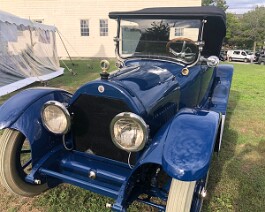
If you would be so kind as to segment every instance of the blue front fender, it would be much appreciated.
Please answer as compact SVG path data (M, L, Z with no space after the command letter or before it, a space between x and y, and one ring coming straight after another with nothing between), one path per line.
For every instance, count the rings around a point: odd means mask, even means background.
M162 165L163 169L172 177L184 181L192 181L202 179L208 171L218 134L221 117L219 113L213 111L209 111L192 109L183 109L162 129L161 129L155 137L153 142L142 156L138 166L148 163L154 163Z
M6 101L0 108L0 129L5 129L3 128L11 127L24 112L34 103L46 96L49 96L50 100L66 101L66 99L68 103L68 100L71 95L65 91L53 88L35 88L31 89L28 89L21 92L15 95Z
M212 111L208 111L184 110L175 118L170 126L163 150L162 165L164 169L171 177L186 181L194 181L203 178L208 171L215 145L218 133L220 121L220 114Z
M5 102L0 108L0 129L11 128L19 131L24 134L29 141L31 145L32 155L32 164L33 164L44 155L61 142L57 142L55 141L62 139L58 136L56 136L46 130L43 126L41 120L41 110L45 102L52 100L54 100L65 103L69 103L71 96L68 92L62 90L51 88L36 88L32 89L25 90L15 95Z

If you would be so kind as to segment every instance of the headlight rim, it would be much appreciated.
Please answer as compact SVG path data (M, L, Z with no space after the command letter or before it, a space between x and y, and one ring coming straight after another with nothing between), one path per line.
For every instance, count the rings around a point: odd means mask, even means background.
M47 101L43 106L41 110L41 117L43 125L48 131L54 133L52 134L60 135L64 135L68 133L71 127L71 117L69 112L65 106L60 102L53 100L49 100L51 101ZM63 113L66 119L67 125L64 131L60 132L60 133L52 131L48 125L45 121L46 120L44 114L43 115L45 108L46 108L51 105L58 107Z
M110 130L112 142L114 143L114 145L120 149L124 150L128 152L137 152L141 151L144 147L148 139L149 135L149 127L142 118L138 115L134 113L130 112L124 112L117 114L112 120L110 126ZM114 132L114 126L117 121L122 118L129 118L138 123L143 131L143 135L144 135L142 143L136 148L128 148L121 145L119 143L115 137Z

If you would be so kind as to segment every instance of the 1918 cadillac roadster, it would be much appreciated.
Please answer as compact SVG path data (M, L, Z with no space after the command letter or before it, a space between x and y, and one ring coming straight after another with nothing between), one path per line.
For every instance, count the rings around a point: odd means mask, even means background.
M118 29L115 39L119 70L111 74L106 73L108 64L104 60L101 64L103 71L100 79L88 83L79 88L73 95L63 90L52 88L37 88L25 90L6 101L0 108L0 129L4 129L0 144L0 182L10 191L21 196L33 196L61 183L69 183L114 199L114 203L105 205L115 211L125 211L133 201L139 201L163 211L200 211L203 199L206 195L206 186L208 173L213 153L220 150L227 106L233 72L233 67L226 65L218 65L218 58L226 29L224 12L214 7L191 7L187 8L152 8L129 12L113 12L109 14L110 18L117 19Z

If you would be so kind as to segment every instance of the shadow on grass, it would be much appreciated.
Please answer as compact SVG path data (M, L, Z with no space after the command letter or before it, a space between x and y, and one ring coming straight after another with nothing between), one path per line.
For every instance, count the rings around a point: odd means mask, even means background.
M238 105L238 100L241 99L239 92L232 90L230 94L230 98L222 146L219 156L214 155L210 172L210 176L208 186L208 195L203 210L204 211L264 211L265 205L265 165L264 161L265 155L265 135L263 131L258 134L250 134L248 131L244 132L237 124L236 120L240 120L240 116L244 115L245 111L243 110L251 110L251 108L236 109ZM250 127L254 128L261 123L253 123L251 115L248 122L243 126L246 128ZM254 126L249 126L250 122ZM253 113L257 113L257 111L253 111Z
M265 207L265 165L264 161L265 155L265 137L258 138L258 143L252 143L251 142L239 145L239 152L227 166L227 172L229 177L234 181L238 183L237 188L237 196L234 200L234 205L235 211L264 211Z
M229 105L227 111L225 124L223 137L222 142L221 150L218 154L214 154L210 170L208 184L207 186L208 194L204 202L203 211L217 211L219 210L214 206L219 204L215 202L218 197L220 192L218 186L223 178L223 172L225 164L235 156L235 150L238 138L238 133L230 127L230 121L233 115L234 111L237 106L238 102L240 98L240 93L231 89L230 94Z

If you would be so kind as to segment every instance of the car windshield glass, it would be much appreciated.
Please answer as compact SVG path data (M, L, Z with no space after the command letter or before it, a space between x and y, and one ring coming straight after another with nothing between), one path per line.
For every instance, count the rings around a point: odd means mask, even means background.
M188 40L195 42L198 40L200 25L201 27L201 20L166 19L162 19L157 20L151 19L127 19L125 20L121 20L120 25L120 35L121 43L119 51L122 57L141 56L157 56L170 57L174 58L176 56L169 51L167 47L168 42L171 41L170 46L173 42L177 46L176 38L185 38ZM186 49L189 48L188 51L192 52L193 51L191 47L185 46ZM174 48L183 48L183 44L178 44L181 46Z

